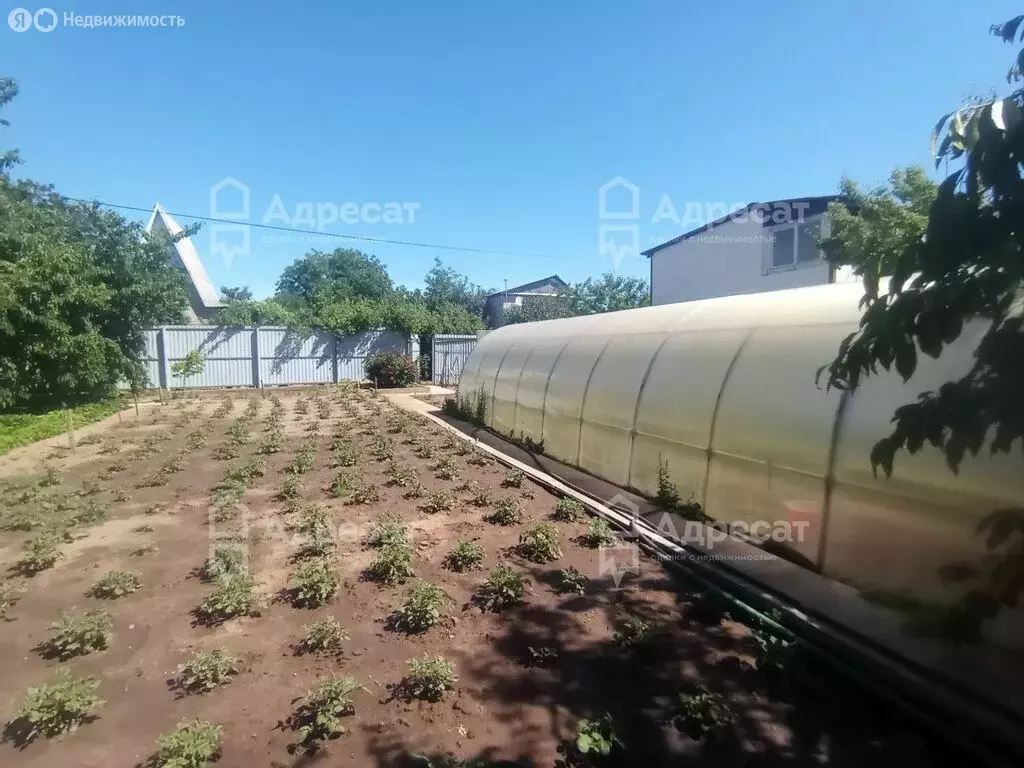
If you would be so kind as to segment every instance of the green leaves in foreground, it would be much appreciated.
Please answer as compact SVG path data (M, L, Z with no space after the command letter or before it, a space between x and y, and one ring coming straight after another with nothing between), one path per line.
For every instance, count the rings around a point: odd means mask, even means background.
M72 678L66 667L57 670L53 683L28 689L21 708L7 725L4 738L18 745L27 744L39 736L48 737L59 736L75 730L82 724L94 719L95 713L105 702L96 695L99 682L92 678Z
M154 764L160 768L202 768L215 760L219 757L222 732L222 726L203 721L196 720L180 722L175 731L160 736L158 742L158 751L154 758Z
M351 695L363 687L352 678L332 678L322 681L306 695L306 702L289 719L289 725L299 733L301 744L309 746L321 740L335 737L346 732L342 722L342 717L353 714L355 710Z

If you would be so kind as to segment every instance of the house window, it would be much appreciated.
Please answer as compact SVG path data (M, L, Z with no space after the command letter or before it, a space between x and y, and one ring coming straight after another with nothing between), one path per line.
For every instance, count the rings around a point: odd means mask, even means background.
M772 234L770 270L782 270L819 261L822 257L818 242L821 236L820 223L816 222L805 222L777 227Z

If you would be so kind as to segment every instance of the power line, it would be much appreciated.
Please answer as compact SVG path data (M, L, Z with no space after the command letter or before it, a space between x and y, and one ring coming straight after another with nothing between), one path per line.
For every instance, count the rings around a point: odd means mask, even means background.
M442 250L475 254L533 258L574 258L551 254L518 252L486 249L431 243L351 235L332 232L301 229L293 227L256 223L176 212L166 211L170 215L185 219L252 227L262 229L307 235L312 234L329 237L365 242ZM63 197L67 201L89 204L93 204L108 208L147 213L152 213L152 208L116 204L95 200L89 200L71 197Z

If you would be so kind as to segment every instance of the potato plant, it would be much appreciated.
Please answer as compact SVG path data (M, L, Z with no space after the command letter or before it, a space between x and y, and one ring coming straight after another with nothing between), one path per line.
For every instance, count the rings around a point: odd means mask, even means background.
M387 586L393 586L415 575L415 571L412 565L413 552L410 546L404 541L381 546L377 555L367 570L367 576L372 580Z
M421 509L425 512L432 514L444 511L451 510L456 501L455 497L451 494L443 492L436 492L428 495L426 501L421 505Z
M567 497L561 497L556 502L554 511L552 516L556 521L563 522L576 522L583 519L585 515L583 504L577 500Z
M314 468L316 452L316 443L313 441L306 441L300 447L294 456L292 464L288 470L293 474L304 474L310 472Z
M25 541L23 547L25 554L19 562L19 568L24 572L30 575L36 574L53 566L60 557L60 547L64 540L63 536L53 531L44 531Z
M256 603L255 584L250 577L241 575L218 578L215 591L204 599L196 609L197 618L206 623L217 623L235 617L249 615L255 611Z
M672 720L676 729L697 738L702 738L720 732L736 721L736 716L724 698L719 694L712 692L699 684L695 693L679 695Z
M300 743L308 747L320 741L345 733L342 718L355 712L352 694L361 689L361 685L351 678L331 678L319 682L306 696L306 701L289 720L300 736Z
M17 744L27 744L40 736L50 738L67 734L94 718L97 711L105 702L96 695L99 683L95 678L73 678L67 668L59 668L56 672L53 682L28 689L21 707L9 723L10 730L18 734Z
M411 659L407 661L408 672L403 681L403 687L406 694L412 698L438 702L447 690L452 690L457 679L455 666L441 655L433 657L427 656L421 659Z
M527 582L523 576L507 565L499 565L491 571L477 595L477 601L484 610L498 611L524 602Z
M132 594L140 588L141 582L137 574L127 571L112 571L107 573L94 583L89 592L92 596L104 599L117 599Z
M560 594L577 594L581 595L585 594L588 580L578 569L571 567L570 568L559 570L555 584L555 591Z
M443 617L443 610L448 602L445 593L441 588L423 581L420 581L410 589L406 600L398 611L392 616L391 623L395 629L409 633L422 633L441 621Z
M650 623L639 617L631 616L619 621L612 640L615 645L624 649L636 648L649 642L653 634L653 629Z
M459 540L445 558L445 566L454 572L464 572L479 567L483 562L484 554L479 545L472 541L466 540Z
M232 676L238 672L238 659L229 655L219 648L210 651L194 654L191 659L177 668L175 683L183 690L190 693L204 693L212 690L221 685L229 683Z
M521 488L525 478L525 473L520 469L512 469L507 472L505 477L502 482L503 487Z
M522 522L524 517L519 501L512 497L507 497L498 500L495 504L492 513L485 518L489 522L499 525L505 526L518 524Z
M382 514L377 519L368 533L364 541L367 546L378 548L394 544L407 544L408 533L404 522L396 516L388 514Z
M557 528L550 524L543 523L531 527L522 533L519 538L518 551L521 556L530 561L541 564L554 561L562 556Z
M51 624L52 635L48 643L48 649L55 656L63 660L107 648L113 635L113 619L108 611L100 609L81 611L65 611L58 621Z
M605 519L596 517L589 521L587 534L583 537L583 541L588 547L597 548L612 546L616 543L616 538L610 525Z
M336 618L332 617L328 617L304 626L304 633L298 645L298 650L303 653L332 651L338 649L343 641L348 640L349 636L342 629Z
M204 580L210 582L215 582L221 579L240 575L244 573L244 552L236 545L229 543L219 543L214 546L213 553L202 566L201 573Z
M158 749L153 759L153 764L159 768L203 768L219 758L222 733L222 726L198 720L180 722L174 731L160 736L158 740Z
M449 480L456 480L459 476L459 464L450 456L443 456L435 465L434 469L438 478Z
M294 571L289 585L291 600L296 607L314 608L326 604L337 592L340 583L340 579L333 558L321 557L301 563Z

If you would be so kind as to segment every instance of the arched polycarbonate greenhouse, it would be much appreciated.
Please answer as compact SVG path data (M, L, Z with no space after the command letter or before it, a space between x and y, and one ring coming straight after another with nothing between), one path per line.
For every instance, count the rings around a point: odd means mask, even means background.
M918 370L906 385L895 372L869 377L853 395L817 387L815 371L833 359L841 339L857 327L862 286L850 283L666 305L620 312L504 327L484 336L467 362L459 386L459 400L485 399L487 426L500 433L543 444L543 453L620 486L651 496L656 493L659 461L665 462L684 499L691 493L711 518L721 521L804 521L802 540L790 543L801 561L860 588L946 603L954 593L939 571L954 562L977 559L985 547L976 525L992 509L1024 503L1024 479L1019 456L981 454L965 459L958 475L950 472L940 451L927 447L916 455L898 454L893 478L874 477L868 457L876 440L889 434L893 409L965 372L984 326L972 324L937 361L920 354ZM1006 631L1021 617L1000 619Z

